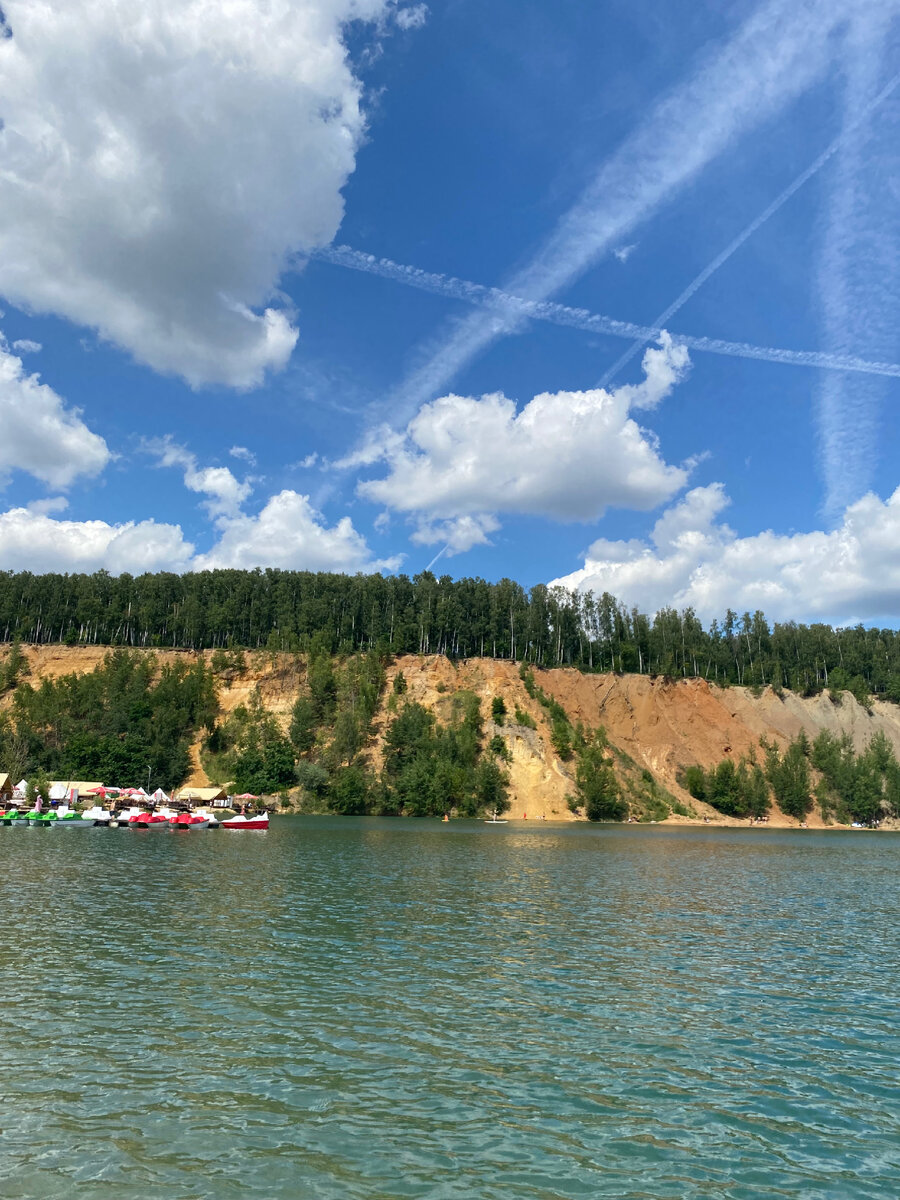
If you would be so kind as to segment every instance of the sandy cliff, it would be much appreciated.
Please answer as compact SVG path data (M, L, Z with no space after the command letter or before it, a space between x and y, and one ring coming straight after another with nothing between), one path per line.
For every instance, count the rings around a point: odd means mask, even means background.
M783 744L803 730L813 739L822 729L849 734L860 749L876 731L883 730L900 756L900 707L875 701L869 713L846 692L838 705L825 694L807 700L786 691L781 697L766 689L759 697L742 688L718 689L701 680L669 680L631 675L585 675L573 670L536 671L536 683L563 706L571 719L592 728L604 725L615 754L615 768L627 789L645 767L663 788L700 818L706 815L721 822L720 814L688 796L677 784L680 769L695 762L708 769L727 755L736 758L759 746L760 737ZM382 738L391 716L387 709L396 672L402 670L408 686L407 696L434 711L439 720L447 718L455 691L472 691L480 698L487 737L502 735L509 749L511 816L575 821L566 800L574 792L572 764L562 763L552 749L546 710L527 694L516 664L492 659L473 659L454 664L442 657L403 656L388 667L388 685L375 723L370 759L376 768L380 765ZM297 656L259 652L246 654L247 670L241 674L226 672L219 676L219 697L223 712L230 712L258 691L263 703L286 729L293 703L305 677L305 666ZM45 646L26 648L31 681L94 670L106 652L104 648ZM502 727L490 721L491 700L502 695L509 713ZM196 658L190 651L155 651L161 662ZM192 785L208 783L194 746ZM515 722L515 709L531 716L536 729ZM790 823L775 810L771 823Z

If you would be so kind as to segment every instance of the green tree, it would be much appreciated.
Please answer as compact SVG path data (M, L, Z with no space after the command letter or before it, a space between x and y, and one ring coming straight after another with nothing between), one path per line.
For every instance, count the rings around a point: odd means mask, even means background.
M316 745L317 721L316 708L310 696L300 695L293 705L290 729L290 738L298 754L308 754Z
M551 727L551 744L560 760L566 762L571 760L574 754L572 739L572 730L567 720L556 718Z
M474 792L476 803L479 809L486 812L504 812L511 806L508 797L509 778L492 758L484 758L478 765L475 771Z
M593 821L606 820L621 821L627 814L627 806L621 796L611 763L606 754L606 740L596 736L583 747L578 756L576 771L577 801L584 807L586 816Z
M364 815L369 811L372 799L370 781L360 766L345 766L336 771L332 779L329 797L329 806L333 812L343 815Z
M770 748L767 753L766 773L771 784L777 801L785 814L802 821L812 808L811 781L808 759L802 742L793 741L781 757L774 748Z
M506 742L502 735L496 734L491 739L488 747L491 753L502 759L504 762L511 762L511 756Z
M683 785L690 794L696 799L703 800L707 799L708 787L706 774L701 766L693 764L684 769Z

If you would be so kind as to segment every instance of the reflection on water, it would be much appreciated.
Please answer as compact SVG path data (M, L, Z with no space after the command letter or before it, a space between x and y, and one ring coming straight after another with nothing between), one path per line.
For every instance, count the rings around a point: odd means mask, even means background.
M0 891L5 919L0 945L3 1003L0 1192L5 1198L144 1198L547 1197L895 1198L900 1193L896 989L900 950L896 872L900 842L885 834L565 827L299 818L279 821L266 835L0 829Z

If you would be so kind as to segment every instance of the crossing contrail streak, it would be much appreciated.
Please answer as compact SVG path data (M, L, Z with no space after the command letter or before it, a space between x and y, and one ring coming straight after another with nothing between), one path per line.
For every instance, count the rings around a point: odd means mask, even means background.
M548 301L529 300L495 288L397 263L389 259L375 257L344 245L317 250L311 257L345 268L381 277L416 289L462 301L493 311L499 327L507 331L511 320L538 320L583 331L644 343L657 339L664 330L660 324L644 326ZM677 342L700 352L787 365L900 378L900 364L868 360L853 356L755 345L668 331Z
M796 177L740 234L696 276L688 286L652 323L654 327L664 326L729 259L751 237L810 179L847 143L860 127L900 84L899 72L872 100L859 114L801 174ZM637 339L604 374L599 383L599 387L607 387L618 374L646 344L646 340Z

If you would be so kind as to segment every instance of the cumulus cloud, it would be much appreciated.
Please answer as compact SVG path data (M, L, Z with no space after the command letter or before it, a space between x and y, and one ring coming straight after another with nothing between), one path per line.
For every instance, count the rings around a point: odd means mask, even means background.
M194 562L194 569L221 567L249 568L263 566L293 569L351 572L366 570L395 570L400 559L374 560L364 537L358 533L348 517L341 518L334 526L328 527L307 496L291 490L285 490L270 498L258 515L241 515L224 523L219 541L208 554L198 556Z
M431 523L423 522L411 536L411 542L422 545L432 545L438 543L445 543L443 553L454 554L464 552L476 545L491 545L489 535L500 528L499 522L493 516L482 514L473 516L463 516L450 521Z
M36 353L42 351L42 344L30 339L17 339L12 344L13 349L21 354Z
M65 511L68 507L69 503L66 497L60 496L39 499L29 502L25 507L29 513L39 515L47 515L56 512Z
M653 409L683 376L689 364L687 351L664 334L658 347L649 348L644 357L644 381L611 391L540 393L517 413L515 402L498 393L477 398L449 395L422 407L403 435L384 429L340 465L357 467L383 459L388 465L387 477L362 482L357 490L365 498L416 517L420 527L413 539L426 544L445 539L454 551L487 541L487 534L497 529L496 513L538 514L565 521L598 519L609 506L648 510L670 499L687 482L687 471L663 461L654 437L630 416L631 409Z
M248 514L243 508L252 492L252 480L239 481L228 468L203 466L191 451L168 438L146 443L146 448L158 458L160 467L176 467L182 470L186 488L207 497L202 503L216 530L217 539L212 548L191 560L191 569L274 567L293 569L351 572L363 570L396 569L400 558L375 559L364 537L354 527L349 517L342 517L331 527L307 496L288 489L270 497L257 514Z
M210 551L196 555L194 545L185 539L181 527L151 520L113 524L100 520L62 520L50 515L66 505L65 499L55 498L0 513L0 562L9 570L88 572L103 568L113 573L169 570L177 571L225 568L279 567L284 569L347 572L397 569L400 558L376 559L347 516L330 526L306 496L286 490L269 499L257 516L239 512L215 517L216 541Z
M216 383L250 388L286 363L299 336L291 313L272 298L287 257L327 245L343 217L341 190L352 170L364 127L360 84L352 71L341 34L349 20L420 22L417 8L394 11L389 0L306 0L301 4L246 0L211 5L207 0L43 0L3 0L12 36L0 38L0 292L18 306L56 314L90 327L157 370L181 375L193 385Z
M55 488L66 488L80 476L97 476L109 462L111 455L104 439L90 430L75 409L68 408L53 389L40 381L39 374L26 374L21 358L11 353L0 336L0 484L15 470L22 470Z
M103 567L113 573L187 569L194 546L184 540L180 527L148 520L113 525L101 520L76 521L55 519L36 505L26 508L14 508L0 515L0 559L6 569L40 572L91 572Z
M147 442L148 449L158 456L160 467L178 467L183 470L185 487L194 492L205 495L207 499L202 502L210 517L220 523L238 515L244 502L252 492L252 483L238 480L227 467L201 467L195 455L169 439Z
M693 607L706 620L722 615L730 607L740 611L762 609L770 619L820 619L839 622L895 615L900 603L900 488L885 502L871 492L846 509L839 527L830 532L820 531L782 535L769 531L741 538L719 517L730 502L721 482L694 489L658 519L648 541L596 541L587 551L584 568L553 582L583 591L610 592L627 603L652 611L668 605Z

